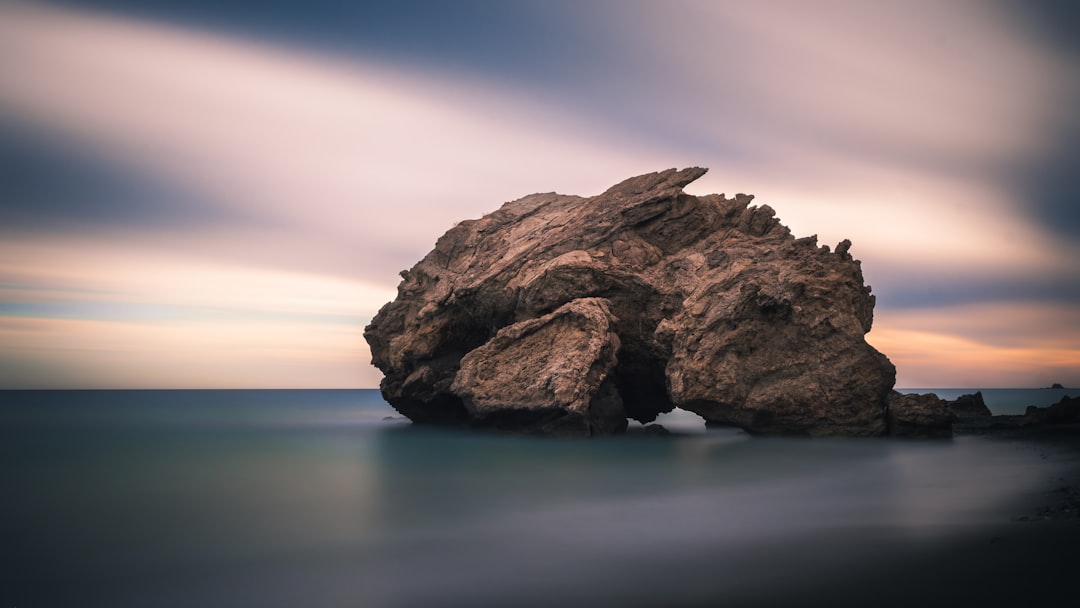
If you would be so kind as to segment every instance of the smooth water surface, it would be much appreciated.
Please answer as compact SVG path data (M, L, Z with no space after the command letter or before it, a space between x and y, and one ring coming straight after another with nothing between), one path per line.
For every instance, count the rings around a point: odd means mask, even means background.
M1028 447L966 436L949 441L753 439L736 430L699 432L677 437L628 436L591 440L553 440L422 429L404 422L373 390L348 391L0 391L0 470L3 489L1 606L336 606L381 607L584 605L654 606L754 597L782 572L785 583L799 589L845 565L865 563L880 543L929 544L983 523L1008 520L1013 497L1040 481L1030 474L1040 455ZM692 415L682 413L670 419L692 427Z

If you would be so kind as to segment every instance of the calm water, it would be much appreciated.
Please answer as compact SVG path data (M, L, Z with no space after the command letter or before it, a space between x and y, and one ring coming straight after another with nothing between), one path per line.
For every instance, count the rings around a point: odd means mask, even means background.
M416 429L396 416L375 390L351 391L98 391L0 392L0 566L0 606L237 606L386 607L608 605L631 606L745 605L811 589L855 565L871 570L882 547L914 552L989 522L1008 521L1016 498L1044 480L1032 474L1041 454L1032 446L967 437L944 441L752 439L737 431L704 432L696 416L678 412L666 422L694 433L676 438L635 435L599 440L545 440Z

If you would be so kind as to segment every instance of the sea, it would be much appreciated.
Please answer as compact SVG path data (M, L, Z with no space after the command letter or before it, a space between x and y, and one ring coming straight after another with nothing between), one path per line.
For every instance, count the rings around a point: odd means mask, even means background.
M396 413L375 390L98 390L90 391L1 391L0 401L0 608L63 607L210 607L673 606L791 605L797 598L829 598L830 589L856 604L881 581L893 598L915 588L887 579L898 558L913 564L946 544L1022 514L1022 499L1046 483L1045 447L971 436L940 440L753 438L735 429L708 429L694 414L678 411L661 417L672 436L656 436L635 425L623 436L588 440L531 438L415 427ZM1025 405L1049 405L1070 391L990 388L981 392L994 413L1022 413ZM975 389L935 389L949 399Z

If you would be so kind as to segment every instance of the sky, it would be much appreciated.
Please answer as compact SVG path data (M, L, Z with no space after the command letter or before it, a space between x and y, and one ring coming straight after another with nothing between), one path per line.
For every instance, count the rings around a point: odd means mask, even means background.
M688 193L752 193L799 236L817 234L823 244L849 239L878 300L870 342L895 362L899 388L1080 386L1080 112L1080 10L1071 2L986 0L834 1L617 0L228 2L107 0L0 3L0 388L345 388L378 386L362 329L395 292L399 273L423 257L447 228L533 192L595 195L625 178L670 167L705 166L711 170Z

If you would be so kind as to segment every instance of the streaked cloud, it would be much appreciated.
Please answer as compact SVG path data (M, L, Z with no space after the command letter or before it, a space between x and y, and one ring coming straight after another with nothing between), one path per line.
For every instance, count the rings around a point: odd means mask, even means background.
M342 326L269 319L199 317L150 322L134 320L96 320L73 318L9 317L0 315L0 336L5 346L0 352L0 384L7 388L282 388L306 387L347 388L375 386L380 378L373 368L357 364L370 358L360 325Z
M395 295L392 288L351 279L246 266L195 257L168 256L117 245L42 240L31 244L0 244L0 275L6 279L2 286L6 301L33 301L39 293L68 294L80 300L110 303L155 304L164 306L276 313L295 315L361 316L360 312L378 307Z
M1007 365L1019 385L1052 369L1080 384L1069 345L1039 339L1073 319L1060 311L1080 301L1061 282L1080 284L1080 247L1071 235L1046 224L1045 215L1017 183L1018 168L1059 152L1063 126L1073 124L1074 68L991 5L963 0L945 3L921 1L899 4L849 2L671 3L535 3L495 12L510 28L467 39L471 28L448 28L435 43L379 52L371 46L396 44L388 34L354 46L289 44L112 13L21 3L0 4L0 120L25 139L47 141L26 170L48 180L49 169L87 171L88 192L39 188L44 195L69 197L40 211L16 197L32 188L2 190L0 211L34 229L0 227L1 386L53 366L66 377L118 383L191 380L249 385L262 373L280 383L289 355L298 360L292 386L343 386L359 377L338 359L319 369L318 344L334 357L352 356L365 385L373 385L366 354L345 347L381 303L392 297L398 271L413 264L450 225L534 191L594 194L626 176L673 166L704 165L712 169L691 192L753 192L799 235L817 233L826 244L850 237L880 300L874 339L901 367L901 384L953 369L976 385L994 385ZM998 342L1004 319L1026 319L1012 342ZM1013 289L1055 295L1052 302L1006 292ZM132 208L148 210L140 223L118 218ZM108 356L85 362L96 341ZM96 212L64 214L84 203ZM216 367L198 364L199 348ZM51 165L59 150L72 161ZM341 42L348 28L331 28Z
M373 385L379 381L374 369L361 364L371 358L361 334L373 310L393 296L392 289L336 277L239 266L193 258L155 256L117 246L57 247L55 242L0 246L0 343L0 386L28 388L52 387L241 387L268 388L300 386L352 387Z
M631 166L640 171L653 169L647 155L583 135L591 130L586 124L559 122L540 105L467 82L442 82L415 75L395 73L360 62L235 41L181 29L67 11L24 8L9 10L0 26L0 99L8 117L75 140L96 154L109 156L189 193L250 214L262 223L339 242L347 239L357 259L377 258L382 251L408 249L412 260L457 220L484 212L528 192L556 188L600 190ZM318 247L317 237L302 244Z

